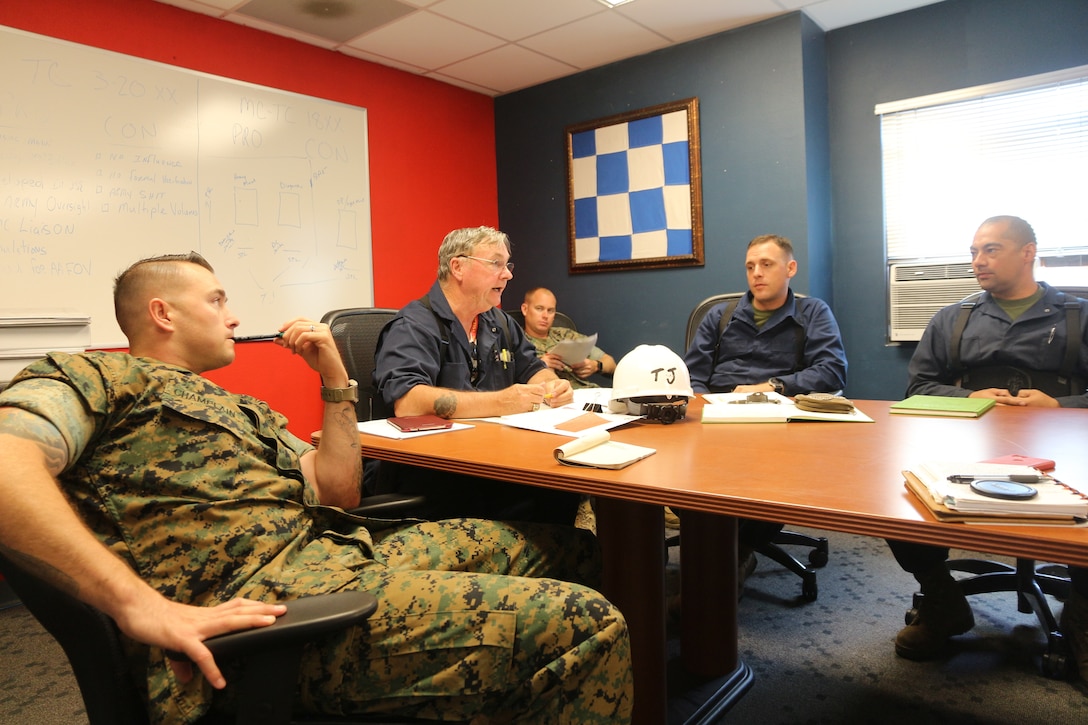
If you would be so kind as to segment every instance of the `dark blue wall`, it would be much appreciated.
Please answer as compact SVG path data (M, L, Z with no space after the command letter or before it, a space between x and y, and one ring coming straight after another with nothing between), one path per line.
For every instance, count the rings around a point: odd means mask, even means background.
M877 103L1088 64L1088 3L1083 0L949 0L920 9L825 34L800 12L633 59L495 99L500 223L513 239L517 273L504 297L506 307L519 305L525 289L542 283L557 291L559 307L573 316L583 331L599 331L603 348L618 357L639 343L662 343L680 352L687 314L698 301L717 292L744 289L744 246L754 235L773 232L789 236L797 246L800 269L794 289L829 300L842 327L850 364L847 394L860 398L901 398L907 363L912 347L886 347L879 123L872 110ZM706 265L700 268L570 275L567 270L567 226L565 126L690 96L700 100Z
M699 301L720 291L745 289L744 260L746 243L757 234L772 232L787 235L796 243L801 269L796 286L799 291L809 292L809 245L806 102L810 101L826 120L826 93L805 94L803 31L808 28L815 47L808 53L824 69L823 36L807 17L796 14L632 59L495 99L500 223L513 240L517 272L503 298L506 307L519 305L526 289L543 284L556 291L559 308L571 314L583 331L600 333L600 346L618 358L639 343L660 343L682 352L687 315ZM698 97L700 106L705 244L705 267L569 275L567 259L567 175L565 126L693 96ZM830 293L830 259L823 259L822 294ZM818 231L822 253L828 253L826 221ZM821 151L827 153L825 133Z
M906 384L906 366L914 346L889 347L885 345L886 316L879 120L873 113L876 104L1088 64L1088 3L1083 0L949 0L913 11L829 32L828 36L830 122L834 244L835 313L843 330L850 365L848 391L857 398L901 398ZM971 240L964 239L964 253ZM993 214L1008 213L994 208Z

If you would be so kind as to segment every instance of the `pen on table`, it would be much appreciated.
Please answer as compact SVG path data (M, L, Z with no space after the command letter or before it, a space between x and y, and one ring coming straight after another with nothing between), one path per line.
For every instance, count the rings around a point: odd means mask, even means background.
M1040 483L1052 480L1050 477L1042 474L1024 474L1002 475L974 475L963 474L959 475L948 475L948 481L955 483L968 483L978 480L990 480L1007 481L1021 483Z
M233 338L235 342L270 341L282 338L284 333L280 332L271 334L235 337Z

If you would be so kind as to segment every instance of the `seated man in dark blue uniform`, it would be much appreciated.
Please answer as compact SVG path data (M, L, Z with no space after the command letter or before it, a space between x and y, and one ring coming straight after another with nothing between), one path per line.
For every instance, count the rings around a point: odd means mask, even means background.
M504 289L512 276L509 239L504 233L488 227L457 229L446 236L438 251L438 279L425 296L406 305L382 332L377 347L374 383L389 416L432 414L451 419L499 416L538 410L541 405L561 406L574 400L570 382L561 379L538 357L520 325L498 307ZM375 490L426 494L427 504L421 515L437 518L460 516L573 524L578 504L577 494L438 472L388 462L380 464Z
M937 313L928 325L909 363L909 381L906 394L993 398L1000 405L1088 408L1088 301L1072 297L1034 279L1036 237L1029 223L1017 217L1000 216L987 219L978 229L971 244L972 265L982 291ZM975 622L969 604L946 567L949 548L897 541L888 542L899 564L917 579L924 598L912 622L898 633L895 644L897 655L921 661L942 654L949 637L971 630ZM1071 571L1074 592L1062 614L1062 629L1073 646L1082 678L1088 676L1088 571L1074 567Z
M845 387L847 363L838 325L829 307L824 301L811 297L796 297L788 284L798 270L791 241L778 235L762 235L751 240L745 257L749 292L736 302L725 302L706 313L684 358L694 392L774 392L791 396L802 393L840 391ZM756 567L754 550L771 541L783 529L783 524L743 519L738 523L740 582Z

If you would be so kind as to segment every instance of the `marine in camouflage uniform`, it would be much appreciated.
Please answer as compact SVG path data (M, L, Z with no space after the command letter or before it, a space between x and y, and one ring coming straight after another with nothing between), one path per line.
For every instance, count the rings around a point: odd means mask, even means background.
M285 430L285 419L256 398L231 394L197 374L177 366L121 353L54 354L24 370L0 397L0 406L16 406L45 418L64 434L71 462L59 478L68 498L99 539L168 599L208 607L240 596L273 602L357 587L375 594L380 608L368 621L310 647L304 659L297 701L308 711L339 713L396 711L417 717L494 722L615 723L629 721L633 695L626 625L619 611L590 587L599 576L595 538L581 530L536 524L515 525L471 519L418 523L368 521L320 504L300 468L299 457L313 448ZM231 690L215 691L199 674L185 684L174 675L160 649L128 641L131 659L146 670L150 717L157 723L193 722L211 707L229 709Z

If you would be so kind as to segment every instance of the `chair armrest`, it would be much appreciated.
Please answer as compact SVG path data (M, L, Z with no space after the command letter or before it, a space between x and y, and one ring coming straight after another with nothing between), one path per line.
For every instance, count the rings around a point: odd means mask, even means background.
M413 509L418 510L425 504L426 500L424 496L407 494L390 493L365 496L358 507L351 509L350 513L361 516L382 517L411 517Z
M368 618L377 609L377 599L368 592L353 590L300 598L285 602L288 611L273 624L268 626L228 633L205 640L205 644L217 659L237 657L257 650L273 649L291 646L308 642L325 634L357 624Z

